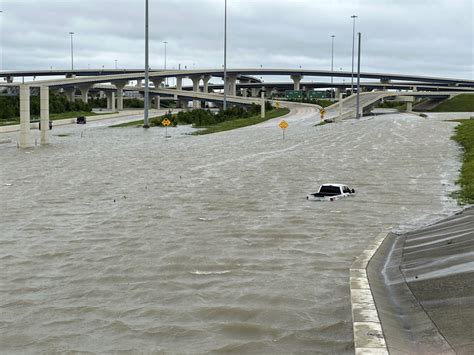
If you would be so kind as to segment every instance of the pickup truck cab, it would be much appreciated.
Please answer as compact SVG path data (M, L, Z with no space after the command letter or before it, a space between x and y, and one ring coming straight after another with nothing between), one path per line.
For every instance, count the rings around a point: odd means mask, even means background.
M351 189L347 186L342 184L333 184L327 183L329 184L322 184L319 188L318 192L306 195L307 200L322 201L334 201L341 198L351 196L355 194L355 190Z

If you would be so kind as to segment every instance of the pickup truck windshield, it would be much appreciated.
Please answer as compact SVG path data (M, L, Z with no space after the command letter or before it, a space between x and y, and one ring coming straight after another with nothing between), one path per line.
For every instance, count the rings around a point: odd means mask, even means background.
M319 193L327 194L332 195L337 195L341 193L341 191L339 187L335 186L321 186Z

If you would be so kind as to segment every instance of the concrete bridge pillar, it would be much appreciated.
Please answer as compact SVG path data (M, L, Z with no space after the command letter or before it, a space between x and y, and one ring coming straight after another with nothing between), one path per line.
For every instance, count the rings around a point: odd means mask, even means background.
M111 91L107 91L106 93L107 101L107 107L108 109L113 111L113 113L116 109L115 100L115 92Z
M89 91L92 86L90 85L82 85L78 87L81 92L81 98L84 103L87 103L88 101L88 95Z
M155 108L155 109L159 110L161 105L161 99L159 95L155 96L155 102L154 100Z
M176 89L178 90L182 90L182 83L183 77L176 77Z
M410 102L405 103L407 104L406 112L410 112L409 113L413 112L413 104L414 103Z
M193 91L195 92L199 92L199 86L201 78L201 76L193 76L189 78L192 80L193 84ZM200 108L200 101L196 99L194 99L193 102L193 109L197 109Z
M128 81L116 81L118 82L113 82L117 89L117 109L118 111L122 111L123 109L123 100L124 92L123 90L126 85L127 85Z
M76 88L74 87L63 88L65 95L66 93L67 100L70 102L74 102L75 100L75 96Z
M236 96L236 88L237 76L235 75L228 75L227 78L227 91L228 95L232 96Z
M241 88L242 96L244 97L248 97L248 90L247 88L243 88L242 90Z
M5 79L7 83L13 83L14 79L15 78L11 76L7 76Z
M202 77L203 83L203 91L204 93L208 93L209 91L209 82L211 78L211 76L210 75L206 75Z
M152 81L156 89L160 88L163 82L164 82L164 78L151 78L150 80Z
M30 144L29 145L30 127L30 86L22 84L20 87L20 144L19 142L20 148L28 148Z
M251 96L254 97L258 97L258 93L259 89L257 88L252 88L251 91Z
M40 140L40 144L43 145L48 144L49 117L49 86L40 86L40 119L41 125Z
M290 76L294 83L294 90L300 91L300 83L303 78L303 76L301 75L295 74Z
M142 79L138 79L137 82L136 87L140 88L143 87L143 81Z

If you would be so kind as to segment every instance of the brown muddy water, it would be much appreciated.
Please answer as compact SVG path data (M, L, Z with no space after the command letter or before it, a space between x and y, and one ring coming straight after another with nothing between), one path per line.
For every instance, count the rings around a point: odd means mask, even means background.
M426 120L412 115L388 115L314 127L318 117L311 108L299 108L286 118L290 126L283 141L277 120L233 131L205 136L183 135L189 128L168 129L171 139L164 139L163 129L111 128L97 126L53 128L52 145L22 151L13 144L0 145L0 351L5 352L135 352L206 353L353 353L348 267L375 235L388 229L403 231L439 220L459 208L449 196L458 173L460 150L450 138L455 124L443 121L440 115ZM358 190L354 198L325 203L306 201L305 196L324 182L346 183Z

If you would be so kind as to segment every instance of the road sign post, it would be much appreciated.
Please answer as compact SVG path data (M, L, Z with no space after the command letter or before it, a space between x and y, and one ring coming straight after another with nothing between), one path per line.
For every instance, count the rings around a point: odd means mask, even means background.
M283 135L283 139L285 139L285 131L288 127L288 123L284 120L283 120L279 123L279 127L282 129Z
M167 128L170 124L171 126L171 121L169 119L165 118L166 119L162 120L162 124L165 128L165 138L169 138L169 136L167 134Z

